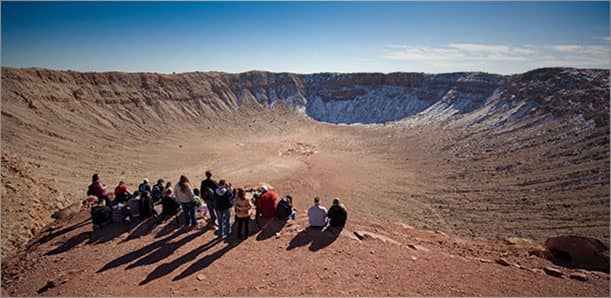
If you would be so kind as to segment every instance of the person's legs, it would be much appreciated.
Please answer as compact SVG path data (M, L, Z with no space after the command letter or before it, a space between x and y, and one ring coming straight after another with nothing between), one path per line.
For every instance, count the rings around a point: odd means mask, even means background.
M189 204L185 203L181 203L181 207L185 220L185 221L184 225L187 226L189 225L190 218L189 211Z
M237 230L238 234L238 237L242 236L241 235L242 228L243 222L240 217L239 219L236 215L235 220L238 226Z
M247 217L243 219L243 222L245 226L245 231L244 238L248 238L249 234L249 227L250 217Z
M195 205L193 204L189 204L191 205L189 210L190 214L191 224L192 226L196 226L197 225L197 221L195 211Z
M210 216L209 224L214 224L217 218L214 202L212 201L207 201L206 203Z
M221 236L223 236L224 232L223 227L224 219L224 215L223 211L219 210L215 210L217 214L218 226L218 234Z
M223 210L223 219L225 226L225 228L224 226L226 232L224 233L227 235L231 234L230 216L230 209L225 209L227 210Z

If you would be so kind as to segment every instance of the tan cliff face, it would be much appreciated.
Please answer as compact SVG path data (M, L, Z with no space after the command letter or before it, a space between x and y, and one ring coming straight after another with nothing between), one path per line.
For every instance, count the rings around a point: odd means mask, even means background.
M409 73L373 74L300 74L257 72L236 74L195 72L178 74L132 73L111 72L105 73L2 68L2 206L3 256L12 254L52 220L51 214L82 200L92 173L100 172L111 192L120 178L136 185L142 178L173 177L185 173L200 177L203 168L213 165L242 182L271 179L307 198L319 191L352 198L358 213L371 216L393 216L401 221L413 221L467 235L479 227L485 237L497 237L477 217L487 218L486 207L495 210L506 202L556 222L558 231L574 231L598 237L609 229L599 223L608 218L608 178L609 72L600 70L546 69L510 76L476 73L431 74ZM546 205L576 204L580 201L592 201L592 209L551 211ZM527 225L518 213L509 212L503 222L496 223L508 231L520 224ZM376 182L386 193L380 198L370 198L367 175L378 174ZM303 143L315 153L310 156L288 155L289 147ZM387 127L373 125L348 127L330 125L325 123L386 123ZM563 229L559 222L580 219L583 223ZM273 164L273 170L261 170L258 165ZM485 204L485 208L463 206L463 201L469 204ZM557 204L552 195L568 201ZM543 237L543 232L531 232L532 236Z

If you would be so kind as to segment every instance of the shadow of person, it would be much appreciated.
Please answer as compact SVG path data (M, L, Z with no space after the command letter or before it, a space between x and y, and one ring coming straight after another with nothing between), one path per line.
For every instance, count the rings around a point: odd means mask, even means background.
M232 249L238 246L242 241L233 237L227 237L224 241L227 245L211 254L208 255L196 262L192 264L186 269L178 275L171 280L173 281L177 281L187 277L209 266L220 258Z
M156 250L146 256L131 264L126 267L126 270L131 269L136 267L148 265L156 263L166 258L179 248L189 242L195 239L202 234L208 230L206 229L202 230L199 230L188 235L184 237L177 241L166 243L162 245Z
M163 228L158 232L156 234L154 238L160 238L171 233L175 230L179 228L179 220L178 216L174 215L173 214L173 218L169 220L165 220L161 221L166 223L165 224Z
M52 232L36 240L30 244L27 245L28 249L32 248L33 246L43 244L57 237L91 223L91 219L89 216L88 218L84 220L69 227L64 228L60 230Z
M260 241L268 239L272 237L282 230L282 228L286 225L287 221L278 219L274 217L269 219L261 218L260 222L262 227L260 232L257 236L255 240Z
M105 226L100 229L92 231L91 234L91 238L89 244L95 245L104 243L110 241L124 233L128 232L135 226L125 221L120 223L111 223Z
M299 232L290 242L286 250L291 250L296 248L310 244L309 250L314 252L324 248L328 246L336 240L339 236L343 228L329 227L323 230L322 228L307 227L306 229Z
M210 249L219 243L223 242L223 238L217 237L211 240L207 243L194 249L178 258L174 259L173 261L162 264L157 267L151 272L147 276L144 280L139 283L139 285L144 285L154 280L162 277L172 272L182 265L188 262L193 260L200 254ZM172 279L176 281L176 278Z
M308 235L308 229L306 229L301 231L290 241L289 245L286 250L291 250L298 247L305 246L312 242L312 238Z
M135 229L131 232L127 238L121 241L122 242L126 242L146 235L151 232L156 225L156 218L154 218L153 216L143 219L137 224Z
M156 241L138 249L127 254L119 257L113 260L97 271L98 273L120 266L131 262L154 251L164 245L172 239L184 233L180 230L166 237Z
M324 248L328 246L337 240L343 229L344 228L338 227L332 227L328 226L324 231L319 231L316 238L315 236L312 240L312 243L309 248L310 251L317 251Z
M78 234L74 236L66 241L61 245L50 251L44 254L45 256L50 255L54 255L62 253L69 250L90 239L91 232L87 231Z

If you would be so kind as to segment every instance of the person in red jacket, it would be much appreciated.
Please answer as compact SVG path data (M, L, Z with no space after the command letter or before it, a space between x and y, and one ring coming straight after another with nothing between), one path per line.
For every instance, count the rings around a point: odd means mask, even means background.
M125 181L120 181L118 186L116 187L114 191L115 199L117 202L121 202L127 200L127 196L129 195L129 191L127 185L123 182Z
M256 201L257 215L266 218L271 218L275 216L278 199L278 195L272 190L269 190L266 185L259 188L260 193L261 193L259 197Z

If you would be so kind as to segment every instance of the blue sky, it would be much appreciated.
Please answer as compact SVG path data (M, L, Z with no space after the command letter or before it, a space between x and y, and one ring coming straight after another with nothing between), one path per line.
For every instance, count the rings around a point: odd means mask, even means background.
M609 2L408 2L372 3L268 2L264 3L182 2L40 2L30 3L2 1L2 66L23 67L40 67L86 71L172 72L201 71L239 72L253 70L306 73L321 72L389 72L402 71L435 73L458 71L481 71L506 74L522 72L540 67L559 66L609 68Z

